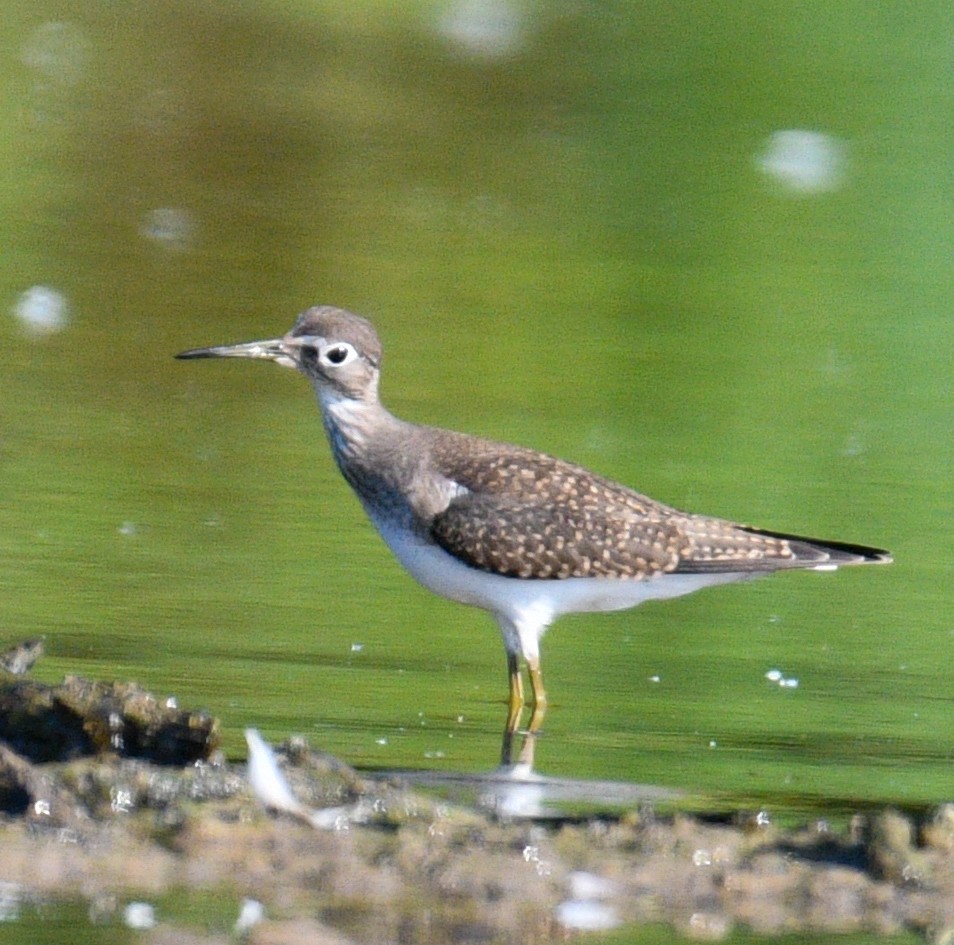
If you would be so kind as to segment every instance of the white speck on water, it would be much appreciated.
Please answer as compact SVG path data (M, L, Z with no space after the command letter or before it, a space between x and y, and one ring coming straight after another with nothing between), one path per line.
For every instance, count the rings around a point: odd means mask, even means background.
M658 675L653 675L649 677L649 681L653 683L658 683L661 681L661 677Z
M178 702L176 696L168 696L165 701L165 707L169 709L178 709Z
M525 31L522 11L509 0L454 0L446 8L438 23L438 31L461 50L469 54L489 58L500 58L517 52L523 44Z
M786 688L791 689L798 688L799 684L799 679L792 677L786 677L780 670L772 668L763 675L766 679L777 684L781 688Z
M131 902L126 907L124 911L124 922L127 927L136 930L146 930L154 928L156 924L156 920L154 907L150 904L145 902Z
M556 919L564 928L582 931L599 931L608 930L616 927L622 923L614 908L606 903L584 899L571 899L560 903L555 910Z
M847 438L844 446L842 450L842 455L850 457L860 456L867 452L868 447L863 436L857 433L851 433Z
M715 739L711 739L708 744L709 749L713 749L717 748L717 742Z
M241 905L239 915L235 924L234 929L234 933L241 936L245 934L264 919L266 914L263 904L257 900L249 898L243 898Z
M846 160L844 143L833 136L820 132L801 129L788 129L773 132L756 163L762 172L773 178L792 192L807 195L837 190L843 182Z
M90 43L85 33L71 22L50 21L37 27L23 46L20 60L31 69L42 83L54 83L61 86L70 86L80 80L85 73Z
M430 760L435 759L442 759L446 757L445 752L438 750L432 751L425 751L424 754L425 758Z
M617 884L607 879L585 870L573 870L567 877L569 885L571 899L578 900L585 900L608 899L617 892Z
M191 241L195 230L195 223L188 211L177 208L163 207L150 210L140 228L140 232L143 237L173 250L180 250L187 247Z
M353 642L350 647L350 651L353 653L361 652L364 648L364 644L356 642Z
M125 521L118 527L117 531L124 536L136 536L138 529L135 523L130 521Z
M36 285L23 292L19 297L13 308L13 313L25 330L34 337L45 337L58 332L66 327L69 319L69 305L65 296L61 293L47 286Z
M388 740L385 736L380 738L376 739L376 744L381 745L379 746L384 746L388 745Z

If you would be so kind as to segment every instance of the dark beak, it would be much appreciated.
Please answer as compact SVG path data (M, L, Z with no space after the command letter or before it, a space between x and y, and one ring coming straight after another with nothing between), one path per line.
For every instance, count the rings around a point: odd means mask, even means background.
M237 344L207 347L188 350L175 355L176 359L229 358L241 358L270 360L287 367L295 368L299 365L293 350L282 338Z

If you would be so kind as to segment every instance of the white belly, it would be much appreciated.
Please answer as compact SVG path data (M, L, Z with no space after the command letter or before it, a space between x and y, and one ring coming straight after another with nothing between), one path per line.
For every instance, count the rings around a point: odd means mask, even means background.
M682 596L704 587L734 582L752 576L744 573L661 575L648 580L590 577L542 580L507 577L486 572L465 565L438 546L420 541L411 534L371 516L376 528L404 568L421 584L440 596L487 610L516 624L530 621L538 626L538 637L555 618L568 613L610 611L630 608L649 600Z

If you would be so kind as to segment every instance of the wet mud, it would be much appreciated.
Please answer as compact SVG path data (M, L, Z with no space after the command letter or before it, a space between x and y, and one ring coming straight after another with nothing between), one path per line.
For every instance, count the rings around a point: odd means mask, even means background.
M307 816L269 811L246 777L246 766L225 761L216 750L216 721L160 701L130 684L106 685L71 678L56 688L35 683L0 663L0 859L0 900L24 903L83 902L92 922L119 920L130 902L158 900L178 892L234 901L238 926L216 934L169 916L143 930L143 942L226 942L241 937L253 943L451 942L458 943L549 942L622 925L663 923L690 937L717 941L741 929L770 936L795 933L914 932L939 945L954 941L954 804L914 812L888 809L859 812L839 830L820 820L793 827L777 826L766 812L690 813L645 798L620 813L539 816L502 807L500 785L545 789L547 781L513 768L474 786L470 803L401 775L367 776L296 739L279 746L273 760ZM49 743L29 745L22 719L34 739L50 734Z

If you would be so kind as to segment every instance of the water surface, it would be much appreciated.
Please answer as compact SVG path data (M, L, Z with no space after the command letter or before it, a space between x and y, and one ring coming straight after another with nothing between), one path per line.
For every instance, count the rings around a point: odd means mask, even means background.
M276 739L298 732L359 767L485 772L496 764L506 691L504 651L489 617L429 596L398 569L332 466L309 387L289 372L258 364L173 362L182 348L277 335L310 303L339 303L373 317L385 343L384 399L399 416L534 446L587 465L674 505L775 528L890 547L893 567L783 576L616 614L565 618L544 639L544 666L552 704L535 762L546 775L658 784L740 804L825 812L860 803L925 803L950 797L952 631L949 585L952 437L949 161L949 8L932 3L918 15L865 5L750 6L726 1L704 7L502 7L514 16L473 22L474 4L246 6L225 11L186 4L109 6L13 4L5 21L2 78L4 371L0 375L0 621L10 640L45 633L50 655L38 672L132 679L221 716L227 751L239 756L246 725ZM60 321L42 328L16 303L34 285L61 293Z

